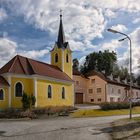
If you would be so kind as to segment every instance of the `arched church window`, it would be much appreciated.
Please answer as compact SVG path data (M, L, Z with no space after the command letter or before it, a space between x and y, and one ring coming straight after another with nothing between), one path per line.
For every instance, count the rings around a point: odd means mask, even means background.
M15 89L15 96L18 97L22 97L23 91L23 87L21 83L19 81L17 84L16 82Z
M0 89L0 100L4 100L4 90L2 89Z
M62 99L65 99L65 89L66 88L62 87Z
M48 98L52 98L52 89L50 85L48 87Z
M66 55L66 61L68 64L69 61L69 57L67 53Z
M59 62L58 61L58 54L56 52L55 57L55 63Z

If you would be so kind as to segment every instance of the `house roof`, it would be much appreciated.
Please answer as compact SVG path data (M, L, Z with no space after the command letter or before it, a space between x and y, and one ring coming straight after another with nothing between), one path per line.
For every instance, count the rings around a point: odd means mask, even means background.
M128 87L128 89L130 85L127 83L127 84L121 81L122 80L119 81L115 80L113 76L113 80L112 80L109 78L104 74L95 70L93 70L85 74L86 77L88 77L96 75L98 76L102 79L111 84L122 86ZM140 89L140 87L138 86L133 85L132 87L138 89Z
M77 69L73 68L73 75L80 76L84 78L89 79L79 71Z
M93 70L85 74L87 78L88 77L96 75L100 77L102 79L106 81L107 80L105 75L103 73Z
M73 75L80 75L81 77L81 72L74 68L73 69Z
M3 76L0 76L0 86L9 86L9 84Z
M69 81L72 82L73 80L65 73L60 69L58 67L45 63L38 61L25 57L17 55L18 56L16 56L12 59L5 65L0 69L0 74L7 73L18 74L31 75L36 74L41 76L45 76L58 79L63 80Z

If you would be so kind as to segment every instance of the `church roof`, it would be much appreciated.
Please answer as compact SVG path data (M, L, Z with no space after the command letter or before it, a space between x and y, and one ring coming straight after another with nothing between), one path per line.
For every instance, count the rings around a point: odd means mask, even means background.
M8 82L6 80L3 76L0 76L0 86L9 86Z
M65 41L65 36L63 26L62 18L62 14L60 14L60 22L58 34L58 38L56 43L57 43L58 48L65 48L63 49L67 48L68 44L69 43Z
M57 67L43 62L38 61L25 57L17 55L18 56L16 56L12 59L5 65L0 69L0 74L8 73L17 74L32 75L37 74L35 75L46 76L51 78L55 78L58 79L72 82L72 79L65 73Z

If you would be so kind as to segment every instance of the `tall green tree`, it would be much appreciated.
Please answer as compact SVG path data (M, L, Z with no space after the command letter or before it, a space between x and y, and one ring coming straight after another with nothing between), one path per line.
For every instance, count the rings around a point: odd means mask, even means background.
M79 69L79 62L77 58L76 58L74 59L73 60L73 68L77 70Z
M117 61L117 57L115 52L109 52L109 50L105 50L104 52L100 51L98 52L94 52L86 56L86 60L82 67L81 66L81 71L83 74L88 72L92 70L97 70L101 72L102 71L106 71L104 72L108 75L112 73L113 71L113 66L116 62Z

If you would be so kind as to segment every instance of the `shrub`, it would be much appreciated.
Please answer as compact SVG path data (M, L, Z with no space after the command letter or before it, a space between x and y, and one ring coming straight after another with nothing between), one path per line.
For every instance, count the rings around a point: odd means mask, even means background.
M34 107L33 112L38 115L45 114L49 116L52 115L59 115L66 114L67 112L67 114L74 110L76 108L69 106L47 106L49 107L39 108L35 108Z
M27 118L36 119L37 118L36 114L32 111L31 112L28 108L28 110L20 112L18 118Z
M23 109L31 109L35 104L36 100L35 96L32 95L28 95L28 94L24 92L22 97L22 101L21 99L22 103Z
M109 110L122 109L128 109L129 107L129 103L127 102L123 103L125 102L113 102L109 103L101 103L100 106L102 110Z

